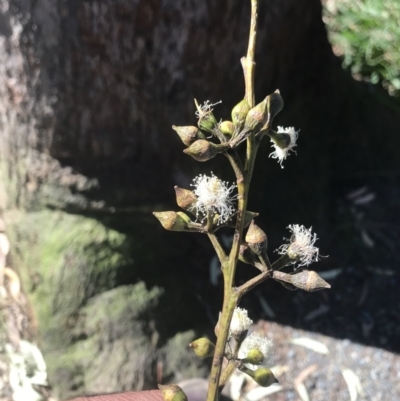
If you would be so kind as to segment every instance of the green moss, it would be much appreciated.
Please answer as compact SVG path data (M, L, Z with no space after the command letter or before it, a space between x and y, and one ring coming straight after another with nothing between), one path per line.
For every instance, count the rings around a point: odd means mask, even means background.
M13 245L12 253L13 265L19 272L36 317L40 333L40 347L47 363L50 383L54 389L54 395L62 400L84 394L91 394L135 389L156 388L156 364L161 361L165 372L164 377L174 381L204 374L204 366L186 346L194 337L193 332L178 334L171 339L167 338L176 333L176 326L183 318L175 304L182 304L182 298L175 290L179 277L178 272L170 272L167 276L171 283L170 296L163 295L164 290L154 286L148 289L142 281L127 285L119 285L121 275L134 283L150 264L148 253L143 251L143 236L129 237L107 227L100 222L90 218L50 210L20 214L8 218L7 232ZM170 316L171 308L175 312Z
M39 325L42 349L47 360L50 378L66 360L64 357L75 342L73 330L75 329L78 316L82 307L86 305L90 299L115 287L117 269L132 263L129 254L129 247L126 236L107 228L94 219L52 211L43 211L29 214L20 214L7 228L11 243L14 244L13 263L21 276L24 288L27 293L34 310ZM89 352L94 350L89 347Z

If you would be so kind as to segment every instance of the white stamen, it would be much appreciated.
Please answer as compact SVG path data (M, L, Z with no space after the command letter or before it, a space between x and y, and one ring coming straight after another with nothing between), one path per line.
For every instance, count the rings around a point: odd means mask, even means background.
M231 322L229 332L229 337L238 337L244 332L248 330L253 322L248 316L248 312L247 310L242 308L236 307L234 310L233 316Z
M243 342L240 347L238 354L238 358L243 359L247 357L250 351L255 349L259 350L262 354L264 358L259 365L255 365L247 363L244 365L250 369L255 370L260 366L266 366L271 363L272 355L272 348L273 344L271 340L266 337L260 335L256 333L251 333Z
M313 245L317 239L316 234L311 232L312 228L307 229L303 226L297 225L289 225L288 227L292 233L289 244L285 244L279 247L277 252L282 255L287 253L291 259L293 259L292 265L293 263L300 262L299 266L303 266L308 265L315 261L318 261L319 257L319 249Z
M237 185L229 185L229 183L221 180L212 173L210 177L205 175L200 175L194 178L192 186L195 186L194 192L197 198L197 202L193 205L192 209L196 211L196 216L198 219L200 214L203 220L205 219L208 213L218 214L218 224L226 222L235 211L235 207L233 206L233 202L237 197L237 195L231 195Z

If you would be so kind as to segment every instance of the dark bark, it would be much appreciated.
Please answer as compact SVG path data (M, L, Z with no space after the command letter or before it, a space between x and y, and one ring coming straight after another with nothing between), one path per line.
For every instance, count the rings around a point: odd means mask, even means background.
M44 349L49 358L52 383L62 397L78 392L91 391L99 382L92 379L100 365L80 364L81 376L76 374L76 358L67 353L84 337L93 335L93 324L83 317L87 309L111 295L114 287L145 281L149 289L157 284L165 289L164 308L149 303L147 311L152 317L173 316L152 330L147 317L144 332L158 332L163 340L145 343L147 348L164 346L175 331L193 328L193 321L205 320L204 304L215 318L214 299L218 297L207 278L210 253L204 253L205 239L164 232L148 213L155 209L175 209L173 186L187 187L199 171L221 173L231 180L225 161L198 165L182 153L183 146L170 126L195 124L193 99L224 102L214 110L218 118L229 118L231 108L243 97L244 87L239 59L246 52L250 2L233 0L214 1L154 0L85 1L71 0L10 0L3 2L0 24L0 157L0 205L14 225L15 238L23 245L15 259L36 310L40 302L52 303L55 309L38 313ZM324 240L322 245L334 244L332 211L337 188L366 175L399 169L399 141L397 133L400 117L384 94L380 98L342 72L327 40L319 0L260 0L256 85L258 100L279 87L285 101L285 108L275 123L301 128L297 157L289 157L282 172L275 160L266 161L271 148L267 141L262 146L251 193L250 209L261 213L260 220L268 229L271 247L280 245L284 227L296 222L314 226ZM31 258L26 255L38 242L46 254L53 231L58 228L62 246L51 249L55 273L48 278L41 255L34 256L35 266L28 266ZM121 378L99 392L153 386L155 378L144 380L121 373ZM79 233L86 223L94 227L89 236L78 239L75 246L82 252L74 259L75 248L62 238L63 230ZM63 369L56 362L55 344L62 344L72 363ZM105 248L111 250L104 258L121 258L98 271L97 253ZM116 336L127 347L137 347L128 337L135 326L129 326L124 333ZM58 318L56 328L40 320L53 314ZM70 305L57 315L57 305L63 305L70 299ZM153 375L156 359L149 362L149 376ZM94 353L108 341L103 339L93 347ZM106 321L101 321L101 332L109 333ZM21 213L16 221L10 211L17 209ZM76 220L65 212L85 215ZM205 298L199 307L195 294ZM184 288L178 293L179 282Z

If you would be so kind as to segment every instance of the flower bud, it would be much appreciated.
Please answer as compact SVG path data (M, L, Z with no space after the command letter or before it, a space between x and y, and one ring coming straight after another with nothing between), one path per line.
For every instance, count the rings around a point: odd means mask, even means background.
M233 137L229 145L233 148L237 146L253 133L259 132L266 122L268 118L267 107L267 101L268 97L266 97L263 102L260 103L248 111L244 124L243 130L237 130L235 126L235 132Z
M192 191L175 186L176 199L178 206L187 211L191 211L192 210L194 205L197 201L197 198L193 191Z
M188 399L186 395L182 389L179 386L175 385L161 385L159 384L158 386L162 393L162 398L163 396L164 401L188 401Z
M219 128L221 132L225 135L229 136L233 136L232 135L234 131L234 126L232 122L230 121L224 121L219 124Z
M266 234L262 229L255 224L253 219L250 225L246 235L245 240L252 251L257 255L262 255L266 253L268 243Z
M311 292L328 288L332 287L328 283L319 276L316 272L307 270L302 271L294 274L289 274L278 271L274 271L272 277L276 280L285 282L289 283L298 288Z
M272 385L273 384L278 383L278 381L273 374L271 370L265 367L261 367L253 372L255 374L251 377L256 381L256 383L263 387L268 387Z
M222 144L218 145L213 143L206 140L197 140L187 148L182 151L187 154L188 154L198 161L202 162L207 161L215 157L219 153L226 151L229 147L228 144Z
M264 354L257 348L254 348L250 350L247 355L242 361L244 363L249 363L253 365L259 365L263 362L264 358Z
M202 358L210 357L214 355L215 347L215 346L209 339L205 338L200 338L190 343L189 346L192 348L196 355Z
M278 383L278 381L275 377L270 369L265 367L261 367L253 371L245 366L241 366L239 369L243 372L247 374L255 380L257 384L258 384L263 387L268 387L272 385L273 384Z
M236 105L232 110L232 121L236 131L238 132L242 129L247 115L250 109L250 107L246 99L244 99Z
M244 126L244 130L252 132L256 132L260 130L268 119L267 109L268 95L262 102L256 105L256 106L249 110L248 114L247 114Z
M193 126L184 126L180 127L172 125L172 129L176 131L183 143L187 146L189 146L198 139L205 139L205 136L197 127Z
M192 222L189 216L182 212L167 211L163 212L152 212L166 230L175 231L203 232L204 230L203 226L200 224Z

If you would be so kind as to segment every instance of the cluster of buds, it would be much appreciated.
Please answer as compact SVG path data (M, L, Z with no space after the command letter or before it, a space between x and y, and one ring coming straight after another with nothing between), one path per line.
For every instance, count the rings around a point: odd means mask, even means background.
M227 120L218 122L213 113L213 106L221 102L212 104L208 101L201 105L195 100L196 110L196 115L198 119L198 127L192 126L172 126L187 147L184 152L198 161L204 162L213 158L218 154L223 153L235 148L251 135L253 135L261 140L264 135L268 135L271 139L274 150L270 156L277 159L281 166L283 162L296 145L298 133L293 127L286 128L278 127L278 131L272 130L272 124L273 118L283 109L283 101L279 91L277 90L268 96L261 102L251 109L246 99L244 99L233 108L231 114L232 121ZM204 132L208 133L219 140L219 143L215 143L208 139Z
M229 360L235 360L239 369L254 379L260 386L267 387L278 382L272 372L268 367L272 362L272 351L273 345L270 339L257 333L248 333L253 322L248 316L247 310L242 308L235 307L229 329L229 334L228 339L233 339L236 345L226 347L225 357ZM188 345L192 348L196 355L202 358L213 357L216 346L207 338L199 338ZM217 337L219 330L216 329Z

